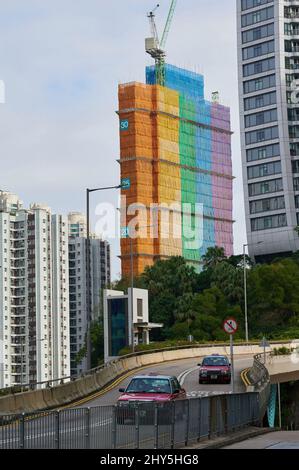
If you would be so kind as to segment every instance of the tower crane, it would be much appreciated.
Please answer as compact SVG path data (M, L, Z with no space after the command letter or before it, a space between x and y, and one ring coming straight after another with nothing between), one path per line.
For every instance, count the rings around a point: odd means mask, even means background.
M156 83L162 86L165 86L165 63L166 53L165 49L171 25L173 20L175 9L177 4L177 0L172 0L166 23L162 37L160 42L155 21L155 13L159 7L159 4L147 15L149 19L151 30L152 37L146 38L145 43L145 48L147 53L155 60L156 72Z

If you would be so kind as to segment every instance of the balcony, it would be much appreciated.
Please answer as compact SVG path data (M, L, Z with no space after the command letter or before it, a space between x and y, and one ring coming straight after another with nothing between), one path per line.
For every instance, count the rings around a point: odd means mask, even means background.
M295 7L285 7L284 16L287 19L293 19L299 18L299 9Z

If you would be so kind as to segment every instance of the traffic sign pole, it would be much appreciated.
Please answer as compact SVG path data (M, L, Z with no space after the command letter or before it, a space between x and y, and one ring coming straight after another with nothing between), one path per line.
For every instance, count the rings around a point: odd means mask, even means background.
M234 342L233 337L235 333L236 333L238 329L238 325L237 321L233 318L229 318L224 321L223 326L224 331L230 335L230 345L231 365L231 376L232 388L232 392L235 393L235 383L234 362Z
M235 382L234 365L234 345L233 334L230 334L230 345L231 363L231 372L232 388L232 392L235 393Z
M264 364L266 364L266 348L269 347L270 347L270 343L267 341L266 337L263 337L263 339L260 345L261 348L263 348L264 354Z

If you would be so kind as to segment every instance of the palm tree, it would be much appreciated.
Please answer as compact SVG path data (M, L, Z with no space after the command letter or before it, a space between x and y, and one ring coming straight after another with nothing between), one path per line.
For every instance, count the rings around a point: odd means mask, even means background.
M216 247L210 247L202 258L204 264L204 268L207 269L211 268L213 269L218 264L226 259L224 248L222 247L214 246Z

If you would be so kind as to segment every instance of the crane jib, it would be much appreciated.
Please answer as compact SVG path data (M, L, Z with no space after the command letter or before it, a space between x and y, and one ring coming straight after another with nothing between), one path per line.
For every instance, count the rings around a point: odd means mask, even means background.
M161 41L160 46L162 49L165 47L170 29L172 23L175 10L177 4L177 0L172 0L171 6L169 12L167 20L163 34Z

